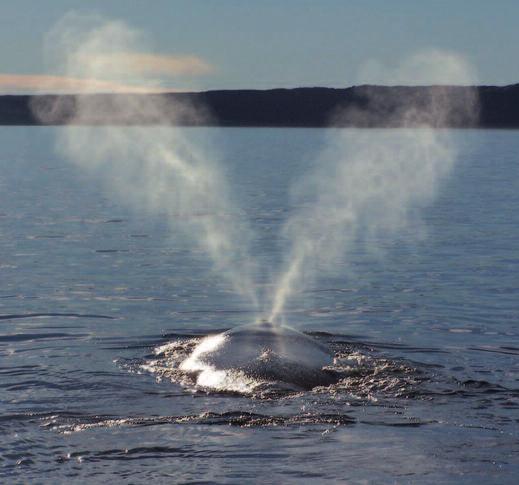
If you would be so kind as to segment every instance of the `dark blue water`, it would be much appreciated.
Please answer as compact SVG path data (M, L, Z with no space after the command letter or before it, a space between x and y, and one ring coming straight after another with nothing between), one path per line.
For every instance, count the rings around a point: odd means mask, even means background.
M290 301L287 311L288 322L332 347L342 377L336 384L299 392L207 393L197 389L176 368L202 336L253 321L257 316L211 268L205 256L186 238L169 232L163 216L128 209L124 201L110 193L101 176L91 176L54 153L55 128L4 128L0 130L0 477L3 482L69 483L78 480L174 483L345 483L515 483L519 468L519 137L515 131L458 131L453 134L462 152L455 170L442 186L435 203L423 212L428 237L416 240L412 226L391 240L378 241L384 250L378 255L361 247L349 255L353 273L336 271ZM189 133L195 138L213 137L242 210L255 229L254 249L264 268L277 268L285 248L277 233L291 209L287 188L311 166L332 131L291 129L195 129ZM269 270L257 276L262 285L269 285Z

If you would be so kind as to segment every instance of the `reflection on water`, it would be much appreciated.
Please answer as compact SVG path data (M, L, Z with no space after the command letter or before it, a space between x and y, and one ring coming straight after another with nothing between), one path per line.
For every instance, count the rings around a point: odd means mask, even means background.
M260 316L212 272L205 257L186 240L170 236L161 218L127 211L99 189L100 184L53 155L53 128L3 128L0 132L0 336L0 481L10 483L48 479L55 481L124 481L262 483L340 482L457 483L513 483L519 471L519 303L519 209L519 142L514 132L460 131L455 135L465 149L461 164L443 189L437 203L425 212L429 237L411 246L412 235L403 233L394 240L372 242L384 249L384 257L369 251L353 254L354 261L337 261L336 272L294 299L286 314L289 323L332 348L334 382L308 389L271 380L249 380L244 388L209 390L179 366L202 337L257 320ZM259 293L270 294L271 270L279 263L284 241L274 238L291 208L286 188L290 179L307 169L324 138L321 130L224 130L218 136L226 147L228 172L247 218L252 220L258 235L253 247L260 260ZM193 130L193 136L205 137L205 130Z

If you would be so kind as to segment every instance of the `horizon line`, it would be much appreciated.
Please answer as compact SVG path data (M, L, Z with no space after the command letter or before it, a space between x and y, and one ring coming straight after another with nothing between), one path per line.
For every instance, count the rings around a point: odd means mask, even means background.
M302 89L314 89L345 90L357 88L373 87L390 88L428 88L439 87L462 88L491 88L496 87L503 88L515 86L519 85L519 81L515 83L499 84L403 84L375 84L367 83L350 85L345 87L325 86L316 85L312 86L277 87L267 88L213 88L201 90L182 90L171 88L171 89L143 91L138 92L126 91L60 92L40 92L0 93L0 96L93 96L97 95L136 96L165 95L202 94L214 92L231 91L257 91L261 92L274 91L288 91Z

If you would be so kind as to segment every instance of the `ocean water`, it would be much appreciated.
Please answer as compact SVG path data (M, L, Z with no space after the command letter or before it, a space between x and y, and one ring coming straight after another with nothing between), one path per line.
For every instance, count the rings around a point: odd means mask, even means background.
M169 232L163 215L130 209L123 199L111 193L102 176L92 176L54 152L55 128L1 127L0 132L0 482L5 483L144 482L173 483L516 483L519 467L519 137L516 131L460 130L453 133L461 153L452 175L441 186L436 201L422 212L426 236L416 240L413 226L391 239L379 241L380 254L361 247L348 256L352 271L329 274L288 303L288 323L330 346L336 355L335 369L342 377L337 383L308 390L261 389L253 393L204 392L178 370L179 363L203 336L254 321L258 316L211 268L205 256L187 238ZM287 245L277 234L292 208L288 187L311 166L334 130L280 129L187 129L194 140L212 138L241 209L238 216L250 219L255 230L254 251L262 263L258 283L267 289Z

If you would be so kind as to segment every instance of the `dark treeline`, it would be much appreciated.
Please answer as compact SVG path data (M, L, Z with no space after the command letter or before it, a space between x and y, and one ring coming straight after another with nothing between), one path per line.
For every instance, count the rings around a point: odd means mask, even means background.
M418 87L396 86L360 86L343 89L325 88L304 88L261 90L225 90L194 93L140 94L38 95L0 95L0 125L59 125L71 123L94 124L174 124L188 126L253 126L320 127L331 126L390 127L414 124L400 115L410 108L416 111L431 109L430 99L455 107L466 103L468 99L477 99L477 116L457 116L457 109L452 109L449 115L434 121L435 125L441 127L519 128L519 84L500 87L492 86L464 87L456 86L426 86ZM157 102L163 108L159 110L137 109L141 102L144 107L149 99ZM89 107L79 120L75 115L78 98ZM133 106L131 110L119 109L126 104Z

